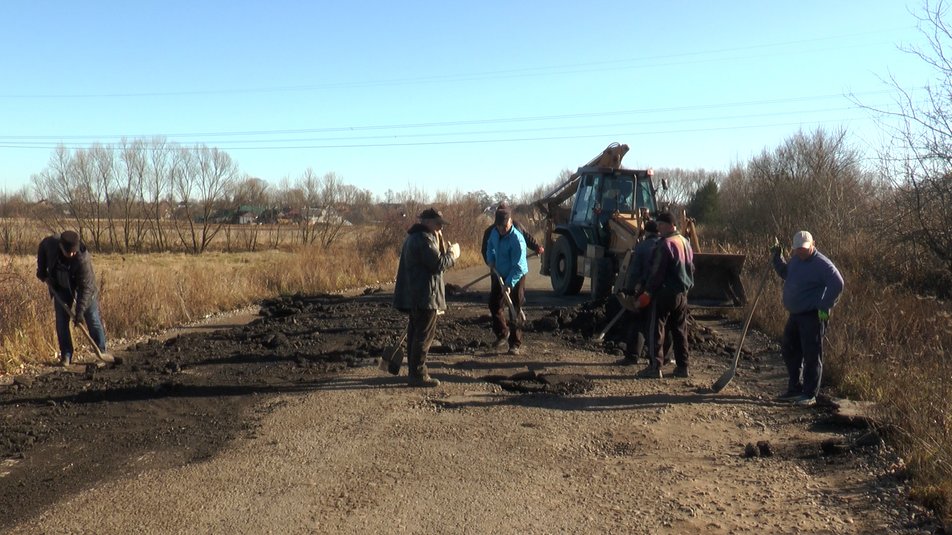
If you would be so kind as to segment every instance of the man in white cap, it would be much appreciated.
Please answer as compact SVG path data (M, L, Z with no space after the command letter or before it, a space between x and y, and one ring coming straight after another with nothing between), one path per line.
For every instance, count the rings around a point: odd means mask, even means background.
M784 281L783 290L783 303L789 314L782 338L782 353L788 372L788 390L777 399L805 406L813 406L821 384L823 360L823 340L832 309L844 288L843 278L833 263L815 248L812 235L806 231L799 231L793 236L790 260L784 260L779 242L775 241L771 251L774 268Z

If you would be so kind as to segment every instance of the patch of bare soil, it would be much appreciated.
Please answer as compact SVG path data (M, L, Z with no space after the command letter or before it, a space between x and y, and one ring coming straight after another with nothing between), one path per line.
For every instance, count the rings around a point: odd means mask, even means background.
M493 353L485 292L452 292L452 309L440 319L430 369L444 384L433 390L411 389L377 369L377 356L402 336L407 318L390 307L391 294L369 289L363 296L295 296L263 302L259 319L240 327L141 342L122 353L123 363L112 368L72 367L0 387L0 532L29 533L76 531L119 532L126 521L146 532L202 532L213 521L249 532L407 532L848 533L936 533L941 529L923 509L905 500L902 465L872 432L832 420L830 407L795 408L770 401L783 387L784 372L776 344L753 332L734 382L718 396L709 389L734 355L737 326L717 316L694 315L691 379L636 380L633 368L615 364L623 352L623 320L600 344L591 340L618 310L611 301L558 308L531 298L523 352L516 357ZM188 492L175 492L177 478L205 469L227 474L233 457L248 449L256 460L238 470L253 474L254 486L292 504L276 519L269 501L214 488L216 477L206 483L182 483ZM84 501L121 503L125 495L147 500L146 511L126 506L105 516L86 516ZM394 463L372 452L383 437L422 456ZM194 495L199 504L167 503L150 492ZM159 490L140 489L133 484L145 475ZM393 407L385 416L369 409L382 404ZM71 503L68 516L52 506Z

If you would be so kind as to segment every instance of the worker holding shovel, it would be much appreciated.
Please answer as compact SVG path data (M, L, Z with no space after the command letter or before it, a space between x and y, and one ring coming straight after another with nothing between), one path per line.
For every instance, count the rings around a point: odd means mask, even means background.
M509 344L507 332L508 324L505 318L507 305L504 301L503 290L504 285L495 273L490 273L491 278L489 306L490 314L493 319L493 331L496 336L495 349L500 350L506 349ZM520 223L512 218L511 208L509 202L503 201L497 207L494 214L494 222L484 232L482 242L482 252L485 263L490 264L487 256L490 237L495 231L498 237L497 225L500 220L508 220L510 225L522 236L525 242L525 248L530 249L540 256L545 250L535 239ZM523 294L523 286L521 282L516 285ZM519 310L521 310L522 300L519 300ZM518 344L515 349L518 353Z
M648 332L651 325L651 308L638 308L635 296L639 295L645 287L651 267L654 251L660 238L657 223L652 220L647 220L644 226L644 238L634 247L630 264L620 296L623 304L633 308L632 320L629 324L626 336L626 349L621 364L630 365L636 364L644 349L645 343L649 339ZM664 348L666 353L670 343L666 343ZM669 341L671 336L665 336L665 342Z
M513 224L510 210L505 208L496 210L494 223L495 227L490 233L485 252L486 262L493 270L498 283L491 286L490 299L490 306L494 313L492 317L492 328L496 336L495 349L502 351L508 345L509 354L518 356L522 342L522 333L519 317L523 315L522 308L525 297L524 289L525 277L528 271L526 238ZM504 310L508 310L510 317L508 322Z
M106 336L101 320L98 302L98 293L90 254L75 231L68 230L59 235L50 236L42 240L39 245L37 257L37 278L47 284L51 296L54 300L57 338L60 352L60 363L65 366L71 364L74 349L70 329L70 320L79 328L87 327L90 340L96 345L98 355L106 351ZM75 303L75 311L71 310Z

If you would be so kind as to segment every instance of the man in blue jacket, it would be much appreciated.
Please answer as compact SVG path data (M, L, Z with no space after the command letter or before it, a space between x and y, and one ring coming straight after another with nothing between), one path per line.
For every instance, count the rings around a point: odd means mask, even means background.
M777 241L771 249L774 268L784 281L783 290L783 303L789 314L782 338L782 353L788 372L788 387L786 393L780 396L779 400L792 402L804 406L813 406L821 384L823 359L823 339L832 309L844 288L843 278L833 263L815 248L812 235L806 231L799 231L793 237L791 258L786 261L782 258L780 245Z
M508 209L500 208L495 213L495 227L490 233L485 252L486 262L502 280L502 285L492 285L490 296L490 308L495 311L492 320L492 329L497 338L494 347L501 351L508 343L509 354L518 356L522 342L522 330L518 324L510 325L506 318L506 314L509 309L506 296L511 300L517 316L522 309L525 297L524 290L525 276L528 272L526 240L523 235L512 223L511 213Z

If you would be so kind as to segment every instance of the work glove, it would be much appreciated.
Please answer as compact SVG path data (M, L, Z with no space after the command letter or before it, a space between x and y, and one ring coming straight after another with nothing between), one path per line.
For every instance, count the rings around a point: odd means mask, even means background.
M770 254L773 256L780 254L781 250L781 246L779 241L777 237L774 237L774 243L769 249Z
M460 247L458 243L453 243L450 245L450 249L449 251L451 255L454 260L458 259L460 255Z
M639 308L646 308L650 305L651 301L651 296L648 292L644 292L639 295L637 299L637 303Z
M73 322L74 326L79 327L82 325L82 318L80 315L76 315L73 320Z
M539 246L537 252L538 255L540 255L544 254L544 248L543 246Z
M820 321L824 321L825 322L829 320L830 316L830 311L828 310L819 309L818 312L818 317Z

